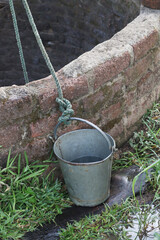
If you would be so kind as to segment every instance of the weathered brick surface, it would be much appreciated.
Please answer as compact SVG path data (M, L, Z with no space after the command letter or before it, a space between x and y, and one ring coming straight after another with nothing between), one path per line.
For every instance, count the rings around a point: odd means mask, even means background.
M132 126L137 122L138 122L141 117L143 116L147 109L151 108L152 105L154 101L155 97L155 91L153 88L152 93L151 93L147 95L143 96L137 100L136 104L133 105L129 107L129 109L126 113L125 117L124 118L124 125L126 129L130 128Z
M157 47L155 55L155 59L154 60L155 64L159 65L160 63L160 47Z
M133 49L135 58L135 62L136 61L141 58L145 55L146 55L148 51L155 47L158 43L159 39L159 35L157 31L158 30L155 30L153 31L146 37L138 42L134 45L133 44Z
M123 118L122 120L115 124L114 124L113 128L108 130L107 132L114 138L116 142L116 146L121 146L122 142L125 142L126 140L126 138L124 129Z
M124 76L126 80L126 85L128 89L130 89L136 86L137 86L137 82L141 77L147 73L153 62L153 57L152 53L149 53L148 55L141 59L137 62L136 62L124 72Z
M26 86L32 93L34 97L35 101L37 101L37 105L42 112L42 113L46 114L52 110L52 109L56 107L56 103L55 102L56 98L58 95L55 83L51 76L48 76L47 78L32 82L26 85Z
M21 141L22 137L22 132L18 125L12 125L14 126L10 125L12 126L8 126L4 128L0 128L0 146L2 146L4 148L11 147Z
M110 42L107 41L99 45L91 51L86 53L58 72L57 75L60 81L65 98L69 99L72 103L75 112L75 116L90 120L112 136L119 146L126 141L137 128L141 117L152 104L155 101L159 99L160 91L160 47L158 41L158 28L159 20L158 15L149 15L147 20L147 13L144 17L139 17L135 21L135 32L133 28L134 22L129 25L115 36ZM26 151L30 160L37 159L44 159L48 157L52 149L53 145L52 141L47 137L53 134L53 130L58 121L58 117L61 115L56 100L58 96L57 88L51 76L31 83L24 86L19 86L5 87L0 89L0 143L3 147L0 153L0 165L4 160L6 155L11 146L13 150L13 154ZM82 128L91 128L88 125L82 122L73 121L69 126L60 125L58 131L58 135L62 135L66 132ZM145 25L144 34L142 31Z
M124 96L124 112L127 111L128 108L131 108L129 107L135 104L136 104L137 100L137 88L136 87L134 88L128 92L127 90Z
M90 117L96 114L96 113L99 109L104 107L106 102L107 102L107 99L109 99L109 96L105 96L103 92L104 91L99 91L95 93L94 94L87 97L80 101L79 105L79 109L76 110L78 110L77 114L78 112L82 113L81 112L87 116Z
M118 102L117 103L107 108L102 111L102 117L103 115L106 120L107 118L107 122L114 120L114 121L120 119L122 114L121 104L122 103Z
M32 101L32 97L30 93L27 91L25 87L7 87L5 93L6 93L4 98L3 96L1 97L0 95L0 126L3 126L17 119L22 118L31 114L34 110L36 107Z
M63 76L59 75L61 76L60 80L62 88L63 94L64 92L64 97L68 98L70 100L75 100L89 93L88 85L88 80L85 76L81 76L76 78L65 78L65 76Z
M105 109L112 105L117 103L118 102L123 102L123 94L124 96L123 89L123 80L122 76L119 77L115 79L114 79L113 83L106 85L105 85L102 87L97 91L82 99L77 103L76 104L74 108L75 109L75 113L84 117L91 117L98 113L101 109L105 108Z
M153 91L155 84L155 79L152 73L150 72L148 72L145 76L140 79L137 84L137 93L139 97L140 97L148 93L151 93Z
M54 127L56 122L58 123L58 119L59 115L58 113L55 113L53 114L48 117L46 117L37 121L34 123L32 122L30 125L31 133L31 137L34 138L47 135L48 134L52 132L53 132Z
M113 58L107 61L103 64L100 65L95 68L94 72L95 80L95 84L94 82L95 89L99 87L116 76L129 66L130 62L130 54L127 52L123 54L123 55L116 58L113 57Z
M42 159L45 160L49 157L48 153L50 152L51 153L53 143L52 142L49 138L42 138L40 139L33 139L30 143L26 145L25 150L27 154L29 159L38 160ZM18 151L22 151L22 149L21 149Z

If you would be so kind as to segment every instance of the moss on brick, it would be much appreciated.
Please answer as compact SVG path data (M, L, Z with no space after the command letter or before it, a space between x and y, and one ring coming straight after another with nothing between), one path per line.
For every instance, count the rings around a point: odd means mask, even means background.
M104 127L103 128L104 131L107 132L113 128L115 124L118 124L122 119L122 117L120 117L115 119L114 119L108 122L106 126Z

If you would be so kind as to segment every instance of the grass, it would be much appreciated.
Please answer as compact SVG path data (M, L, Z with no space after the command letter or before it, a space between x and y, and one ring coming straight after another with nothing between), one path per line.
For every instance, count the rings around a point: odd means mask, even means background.
M25 161L25 165L21 166L22 159L20 154L18 157L11 158L11 152L9 152L7 163L5 168L0 168L0 238L4 240L11 239L18 239L22 238L24 234L28 231L32 231L40 225L41 225L45 222L55 221L54 220L57 215L62 213L62 209L70 206L70 202L67 196L62 190L61 184L57 181L53 182L53 172L50 177L48 174L45 178L43 174L48 167L49 161L42 164L35 162L30 165L26 154L24 154Z
M78 222L74 222L73 224L68 224L67 229L62 229L61 234L61 238L59 239L71 240L90 239L109 239L110 234L114 234L116 236L120 234L123 230L122 229L122 223L128 222L127 221L128 217L130 213L133 209L132 209L129 201L126 201L125 205L125 209L123 205L117 206L119 205L115 205L111 208L107 206L106 207L105 211L100 214L92 216L86 217ZM125 233L123 232L123 236Z
M61 229L60 236L60 240L90 240L94 239L99 240L104 239L129 240L133 238L128 231L129 227L133 227L134 230L135 219L138 224L134 238L135 239L144 239L148 232L155 228L154 236L154 240L160 240L160 233L159 235L160 226L155 226L157 215L154 213L160 208L159 204L160 200L160 130L160 103L156 103L151 110L147 111L142 120L142 131L136 132L129 142L132 150L124 153L120 159L114 161L113 168L115 170L127 167L133 165L138 165L143 171L134 178L132 188L134 197L127 200L120 205L115 205L110 208L109 206L105 205L105 211L100 214L94 216L90 216L68 225L66 229ZM144 203L140 205L134 193L134 188L139 176L143 172L147 172L151 168L153 168L152 178L148 178L149 185L148 190L154 193L153 203L149 205ZM149 229L151 225L153 228Z
M128 199L120 205L115 205L111 207L105 205L105 210L100 214L95 215L83 218L79 222L75 222L71 224L68 224L66 229L61 229L60 236L60 240L93 240L91 239L100 240L127 240L134 239L131 236L131 229L129 232L129 228L135 227L135 217L138 224L137 232L133 235L135 236L134 240L139 239L144 239L143 237L150 231L149 227L151 226L151 229L155 227L155 223L157 219L156 210L155 206L153 209L150 205L145 204L140 207L137 207L133 199ZM158 232L154 233L159 237ZM155 231L159 231L156 228Z

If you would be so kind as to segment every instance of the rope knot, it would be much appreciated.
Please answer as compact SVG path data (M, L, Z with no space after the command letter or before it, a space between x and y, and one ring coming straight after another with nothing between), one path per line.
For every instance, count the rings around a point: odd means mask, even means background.
M63 122L68 125L70 122L68 121L73 114L74 114L74 110L72 109L72 105L68 99L62 98L64 99L56 98L56 101L59 105L60 110L62 113L61 117L57 120Z

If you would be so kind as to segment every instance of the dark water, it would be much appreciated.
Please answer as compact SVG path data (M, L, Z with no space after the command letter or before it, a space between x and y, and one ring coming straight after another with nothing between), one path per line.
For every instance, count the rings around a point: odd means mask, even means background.
M71 162L76 163L87 163L98 162L102 160L100 157L92 156L83 156L85 157L80 157L71 161Z

